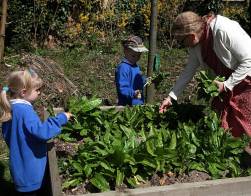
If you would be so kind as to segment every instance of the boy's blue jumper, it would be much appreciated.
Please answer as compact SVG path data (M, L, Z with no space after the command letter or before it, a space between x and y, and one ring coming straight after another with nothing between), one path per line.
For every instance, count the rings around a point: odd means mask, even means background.
M145 79L142 75L140 68L137 64L135 65L131 65L125 57L117 67L115 74L115 80L118 97L118 105L124 105L122 106L129 105L139 105L144 104L143 87L144 89ZM142 95L141 99L134 98L135 96L135 90L140 90L142 91Z

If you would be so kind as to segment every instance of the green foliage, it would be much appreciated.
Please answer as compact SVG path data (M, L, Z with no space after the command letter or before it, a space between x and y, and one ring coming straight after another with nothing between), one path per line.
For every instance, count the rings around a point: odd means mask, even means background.
M94 138L96 133L97 134L100 130L99 126L101 126L101 122L100 113L102 112L97 109L103 101L100 99L93 99L89 100L85 97L82 97L80 100L76 98L72 98L69 102L68 107L69 107L68 111L74 114L73 120L74 118L74 123L70 124L62 130L67 133L59 136L61 138L67 141L74 141L74 140L82 138L84 136L92 134ZM97 131L93 133L93 129L97 129ZM86 123L88 122L92 122L90 124ZM83 124L81 122L87 122Z
M0 132L0 185L1 187L0 191L0 195L6 195L7 191L8 193L8 195L13 196L16 194L14 185L12 181L11 175L9 169L9 155L8 148L5 142L4 142L2 134Z
M138 106L127 108L123 111L119 112L112 109L101 111L99 107L100 99L91 99L89 101L85 98L71 100L69 104L69 110L74 113L75 118L73 122L64 127L63 134L59 137L64 138L65 135L75 141L82 141L75 156L62 159L61 172L65 179L63 186L65 189L76 186L85 182L89 182L87 187L95 187L101 191L112 190L123 185L130 187L135 187L148 180L155 172L165 173L170 171L179 174L195 170L207 172L214 178L240 176L246 173L240 166L240 157L244 148L247 144L249 138L233 138L230 133L223 130L220 126L220 121L215 112L205 106L199 105L175 104L165 114L158 114L158 105L154 105Z
M207 6L207 8L209 11L213 11L214 13L218 13L222 6L222 0L213 0L209 1L209 2Z
M9 155L9 151L7 150L8 148L4 140L3 141L3 137L1 133L0 135L0 139L1 137L0 144L0 151L1 149L0 154L0 181L4 179L5 180L11 182L11 177L10 173L8 169Z
M204 99L207 101L208 101L214 97L219 96L220 96L218 89L218 87L214 81L215 80L220 81L222 82L226 80L224 79L226 78L217 76L218 77L213 77L213 76L208 73L210 72L204 71L200 71L197 76L196 78L198 82L198 98L200 99Z
M230 2L223 7L222 7L221 11L223 15L228 17L239 22L242 27L246 30L249 35L251 35L250 20L250 10L251 6L249 4L249 8L248 6L244 6L239 4L233 4L233 6Z
M47 0L44 1L40 0L31 1L19 0L13 0L9 1L8 16L8 20L12 22L8 26L6 34L8 43L12 47L16 49L27 49L29 50L39 45L42 46L48 37L48 35L52 35L62 39L65 35L63 33L69 15L73 5L71 0L58 1L56 0L49 1Z
M44 46L50 34L58 44L70 47L78 43L83 43L91 49L97 47L101 44L108 42L107 46L110 46L110 42L115 38L120 39L126 35L131 34L139 35L144 38L149 36L151 8L151 2L144 0L133 0L109 1L108 7L103 6L104 1L98 0L92 1L74 0L36 0L32 1L18 0L12 0L9 2L8 15L8 21L12 21L8 24L7 33L7 44L16 49L31 49L38 46ZM188 2L184 0L163 1L158 1L157 7L158 9L158 39L161 46L169 49L173 48L175 43L173 39L171 30L175 17L181 12L186 9ZM234 7L218 0L212 1L203 1L193 10L203 15L208 13L208 11L221 12L226 15L239 21L249 33L250 13L243 5ZM194 6L196 2L189 2Z
M164 79L168 77L166 76L170 76L169 75L168 73L163 73L157 72L159 73L154 72L152 76L152 77L147 78L147 82L146 82L145 86L149 85L154 84L156 89L158 90L163 86L161 86Z
M222 0L204 0L206 1L202 1L198 4L200 5L195 5L196 7L197 14L198 13L203 16L204 15L208 14L209 12L213 12L217 14L218 14L224 5L223 4Z
M51 1L46 0L42 1L38 0L34 1L14 0L9 3L9 20L13 22L8 25L8 32L7 32L9 44L16 49L20 48L29 49L39 46L43 46L47 40L49 35L53 36L57 42L67 45L71 45L84 39L90 48L96 47L105 41L109 41L108 37L115 37L119 39L124 36L130 34L136 34L145 37L149 35L150 21L150 1L138 0L113 2L115 3L107 8L103 8L102 5L103 1L98 0L92 1L77 1L67 0L59 1L55 0ZM171 39L171 32L170 31L173 20L178 13L180 8L184 2L183 0L167 1L162 1L158 2L159 17L160 37L170 48L172 43L170 43L165 39L161 38L162 35L170 35L167 39Z

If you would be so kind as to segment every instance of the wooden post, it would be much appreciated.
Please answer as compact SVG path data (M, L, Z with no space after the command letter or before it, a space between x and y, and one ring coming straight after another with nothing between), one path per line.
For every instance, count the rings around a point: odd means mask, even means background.
M153 66L154 60L156 53L156 48L157 30L157 0L151 0L151 13L150 32L150 38L149 49L150 49L148 57L147 76L147 77L151 77L153 73ZM146 91L146 103L153 103L154 93L155 87L154 89L154 84L150 84L152 85L148 85Z
M5 33L5 29L7 14L7 10L8 0L2 0L2 14L1 19L0 34L0 62L3 62L4 52L4 47Z
M55 141L51 140L47 142L47 148L48 150L47 154L48 160L49 178L50 184L51 196L62 196L61 180L59 176L58 166L57 161L56 153L55 149L54 142Z
M60 180L58 168L56 152L53 139L47 142L47 155L48 161L49 183L47 183L50 187L47 188L50 189L50 196L62 196L61 180ZM45 108L44 110L44 119L47 119L49 116L49 114ZM61 108L57 109L54 109L55 114L56 113L63 112L63 109Z

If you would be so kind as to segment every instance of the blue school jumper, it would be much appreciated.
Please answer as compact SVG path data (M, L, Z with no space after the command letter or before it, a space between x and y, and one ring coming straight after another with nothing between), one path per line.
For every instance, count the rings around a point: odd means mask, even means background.
M118 105L139 105L144 104L143 87L144 89L145 79L142 75L140 68L137 64L134 65L130 64L128 60L124 58L121 62L117 67L115 73L115 80L118 98ZM135 90L140 90L142 91L142 95L141 99L138 99L134 98L135 94Z
M24 100L20 99L16 99L11 101L12 119L2 124L2 128L3 136L9 148L9 157L10 155L9 163L11 175L17 191L22 192L28 192L37 190L41 187L43 179L45 173L45 169L47 160L47 152L46 141L57 135L61 133L61 126L67 123L67 116L63 113L59 114L55 117L48 118L45 122L42 122L30 103Z

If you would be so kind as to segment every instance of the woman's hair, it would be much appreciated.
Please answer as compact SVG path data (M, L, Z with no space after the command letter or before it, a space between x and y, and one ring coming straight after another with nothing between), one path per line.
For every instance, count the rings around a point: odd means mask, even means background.
M42 85L42 79L31 69L27 69L23 71L17 71L11 72L7 79L7 87L6 87L1 90L0 97L0 122L4 122L10 120L11 118L11 108L10 104L9 99L18 98L20 98L20 94L23 89L26 89L28 92L34 89L39 89Z
M178 15L175 20L173 26L172 31L175 37L185 36L192 33L198 33L202 31L204 27L205 23L205 22L202 17L191 11L187 11Z

